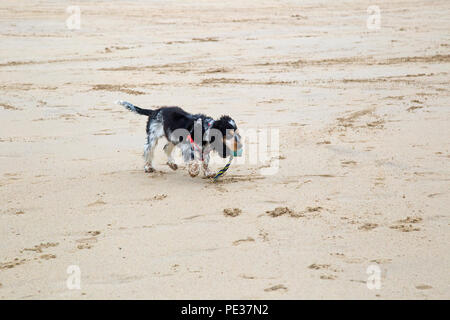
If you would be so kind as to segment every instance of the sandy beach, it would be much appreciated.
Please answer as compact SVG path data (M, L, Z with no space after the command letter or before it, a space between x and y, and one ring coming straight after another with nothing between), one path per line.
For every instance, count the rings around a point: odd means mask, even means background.
M450 1L376 1L380 11L379 29L368 26L370 1L274 1L18 1L0 1L0 291L0 299L450 299L450 18ZM113 103L120 98L145 108L174 104L194 113L203 113L216 117L229 113L243 132L275 130L279 133L279 154L253 162L246 161L255 143L246 142L244 162L232 164L225 176L215 183L201 177L191 178L181 160L177 172L167 166L162 142L156 149L156 173L144 173L145 119ZM80 29L71 24L72 6L80 8ZM79 288L67 286L76 269ZM277 166L273 175L263 173L271 165ZM217 161L211 165L217 171L224 165Z

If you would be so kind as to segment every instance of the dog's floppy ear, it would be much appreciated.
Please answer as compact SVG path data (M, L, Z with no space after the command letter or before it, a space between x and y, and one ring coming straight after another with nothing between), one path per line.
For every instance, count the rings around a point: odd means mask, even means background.
M226 130L228 129L231 118L227 115L222 115L219 119L215 121L212 127L218 130L222 133L222 137L226 135Z
M214 120L210 118L204 121L203 122L203 126L204 138L205 142L210 142L211 138L211 129L214 122Z
M224 137L226 136L226 130L231 128L230 122L231 118L227 115L223 115L217 120L212 124L211 129L210 142L213 148L221 157L226 158L230 153L227 146L226 146Z

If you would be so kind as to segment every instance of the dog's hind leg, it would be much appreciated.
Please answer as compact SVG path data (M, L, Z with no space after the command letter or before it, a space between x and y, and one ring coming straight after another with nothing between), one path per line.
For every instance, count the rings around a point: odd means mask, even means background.
M150 121L148 127L148 131L147 142L144 149L144 154L145 164L144 168L145 172L154 172L155 170L153 166L154 149L155 149L158 139L164 134L161 122L157 121Z
M156 145L157 139L153 137L149 137L148 139L148 143L146 145L145 143L144 152L145 165L144 168L145 172L149 173L155 171L153 165L152 161L153 163L154 150Z
M168 160L167 165L173 170L177 170L178 168L172 156L173 151L175 146L172 142L168 142L164 147L164 150L168 158Z

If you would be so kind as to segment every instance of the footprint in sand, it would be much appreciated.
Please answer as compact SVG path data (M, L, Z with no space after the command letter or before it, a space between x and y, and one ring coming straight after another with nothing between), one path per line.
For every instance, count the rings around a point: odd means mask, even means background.
M23 264L29 260L25 259L22 259L16 258L12 261L8 261L3 263L0 263L0 270L9 269L10 269Z
M235 217L241 214L242 212L242 210L238 208L227 208L223 210L224 216L229 217Z
M314 270L327 270L334 273L340 272L344 271L342 269L332 268L330 264L320 264L314 263L310 265L309 264L308 268ZM324 279L333 280L337 278L337 275L327 273L329 274L323 274L319 277L322 279Z
M90 249L94 243L98 242L97 236L101 234L101 231L95 230L93 231L87 231L86 234L87 236L91 236L89 237L76 240L77 243L79 243L77 246L78 249Z
M369 262L373 262L379 264L386 264L391 262L393 260L391 259L380 258L378 259L374 259Z
M333 280L337 279L337 276L328 274L324 274L320 276L320 279L327 280Z
M4 213L8 213L16 215L21 215L25 214L25 211L22 209L18 209L10 208L5 211L4 212Z
M269 241L269 236L268 232L264 231L265 230L260 230L258 235L259 235L260 238L265 242Z
M193 215L195 216L190 216L182 219L186 220L191 220L205 215Z
M397 221L400 223L417 223L422 222L423 219L420 217L410 217L408 216L407 218Z
M43 254L45 255L41 255L40 258L46 260L55 259L56 257L56 255L52 254Z
M59 117L60 119L69 120L71 121L76 120L76 116L73 114L63 114L59 115Z
M267 214L272 217L278 217L286 214L291 215L295 214L294 213L294 211L293 211L287 207L278 207L273 210L270 210L266 211Z
M375 178L375 180L374 185L377 186L385 186L384 180L385 182L385 177L379 177Z
M159 195L155 195L152 199L153 200L162 200L166 198L167 198L168 195L166 194L157 194Z
M435 193L427 195L428 198L433 198L442 194L443 193Z
M233 244L235 246L236 246L242 243L247 242L254 242L255 240L251 237L247 237L246 239L242 239L234 241Z
M415 227L412 225L394 225L389 227L392 229L394 229L403 232L407 232L420 231L420 228L416 227Z
M87 205L88 207L92 207L104 205L107 203L100 199Z
M21 180L20 175L19 173L6 173L2 176L6 177L8 181L16 181Z
M344 255L346 254L340 253L330 253L331 256L334 256L338 258L342 259L343 262L350 264L357 264L362 263L367 260L363 258L352 257L348 257Z
M417 285L416 288L417 289L421 290L425 290L432 289L432 286L424 284L420 285Z
M89 244L87 243L82 243L77 245L77 249L81 250L84 249L90 249L93 247Z
M14 177L19 175L19 173L5 173L4 176L7 177Z
M117 133L112 132L108 129L104 129L104 130L99 131L101 132L93 133L93 135L101 136L102 135L114 135Z
M344 167L353 167L357 165L357 162L352 160L349 160L345 161L341 161L341 166Z
M412 106L406 109L407 112L413 112L414 110L421 109L424 107L422 106Z
M76 240L76 242L80 243L77 246L78 249L90 249L94 243L95 243L99 240L95 237L90 237L88 238L84 238Z
M419 217L407 217L407 218L397 221L397 223L389 227L393 229L403 232L408 232L418 231L422 230L418 227L414 226L414 224L422 222L423 219Z
M287 292L288 290L288 288L282 284L278 284L280 285L275 285L265 289L263 290L266 292L278 291Z
M34 260L38 260L38 256L33 259L29 259L23 258L24 259L15 258L11 261L0 263L0 270L5 269L10 269L23 264L29 261ZM25 248L19 251L22 253L25 251L32 251L36 253L42 253L44 248L45 249L52 247L56 247L60 244L58 243L46 242L48 243L42 243L38 245L36 245L32 248ZM41 259L48 260L56 258L56 255L52 254L44 254L39 257Z
M0 103L0 107L1 107L6 110L15 110L13 111L19 110L23 110L19 108L6 103Z
M44 248L45 249L52 247L55 247L59 245L59 243L58 242L52 243L53 242L48 242L46 243L40 243L39 245L35 245L33 248L25 248L20 252L27 251L33 251L37 253L42 253Z
M322 207L318 206L316 207L306 207L306 209L300 212L295 212L289 208L287 207L278 207L273 210L266 211L267 214L272 217L278 217L284 215L288 215L293 218L295 218L306 217L308 214L308 217L313 217L318 215L323 209Z
M324 269L328 269L330 266L330 264L318 264L314 263L308 266L309 269L317 270Z
M366 223L358 227L359 230L369 231L374 229L378 227L378 224L374 223Z

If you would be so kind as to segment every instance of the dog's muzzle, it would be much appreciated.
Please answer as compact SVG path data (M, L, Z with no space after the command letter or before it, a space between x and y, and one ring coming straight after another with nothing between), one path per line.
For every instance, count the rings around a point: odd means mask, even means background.
M231 150L234 157L238 157L242 156L243 152L243 146L241 142L240 141L240 137L234 136L232 139L226 140L226 144L229 149Z

